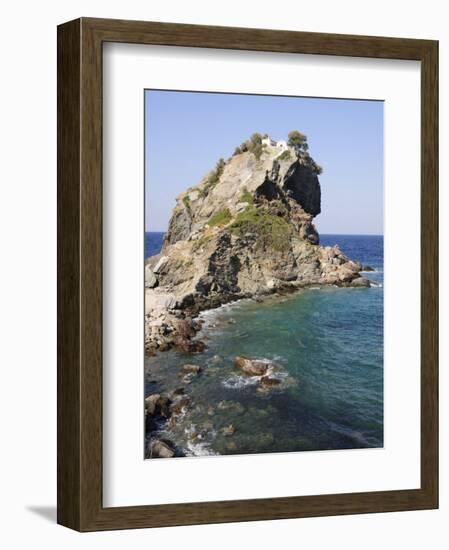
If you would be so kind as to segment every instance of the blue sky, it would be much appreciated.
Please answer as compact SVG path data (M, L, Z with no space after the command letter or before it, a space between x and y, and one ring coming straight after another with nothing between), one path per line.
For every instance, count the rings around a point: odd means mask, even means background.
M145 204L146 231L165 231L178 194L199 182L203 175L210 171L220 157L228 158L237 146L254 132L267 133L275 140L286 139L289 131L296 129L308 136L310 155L325 169L320 178L322 193L322 213L314 219L319 233L348 234L383 234L383 102L371 101L189 92L153 91L148 89L145 93L145 131L146 135L145 170L146 199Z

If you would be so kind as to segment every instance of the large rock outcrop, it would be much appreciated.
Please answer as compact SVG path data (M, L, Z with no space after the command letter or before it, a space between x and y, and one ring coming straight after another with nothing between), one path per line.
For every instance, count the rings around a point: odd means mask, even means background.
M279 148L274 144L261 147L257 155L250 151L240 152L218 166L197 185L178 196L161 253L146 260L146 280L145 301L147 350L163 349L175 345L200 352L192 341L198 326L190 321L201 310L215 307L235 299L297 289L312 284L361 285L359 280L361 265L347 258L338 247L320 247L318 234L312 220L321 212L321 191L318 176L319 168L308 153L300 154L292 147Z

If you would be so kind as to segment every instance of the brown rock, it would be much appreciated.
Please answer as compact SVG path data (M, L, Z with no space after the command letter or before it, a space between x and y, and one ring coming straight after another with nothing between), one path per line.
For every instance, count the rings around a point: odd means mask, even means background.
M157 403L160 398L160 394L152 394L145 399L145 409L148 415L154 415L156 410Z
M226 426L221 429L221 432L226 436L232 436L235 432L235 427L231 424L228 426Z
M235 366L246 374L250 376L262 376L266 374L270 364L257 360L250 359L242 356L236 356L234 360Z
M171 400L167 397L163 396L162 395L158 401L157 408L159 410L159 414L164 417L167 418L171 415L170 410Z
M175 452L167 442L160 440L152 440L149 446L149 458L170 458L174 456Z
M168 418L170 415L170 407L171 401L168 397L157 394L152 394L145 399L145 407L147 415L153 416L158 415Z
M267 386L273 386L282 384L280 379L268 376L263 376L260 381L261 384Z
M202 370L202 368L200 366L192 364L185 364L182 368L182 372L185 374L191 374L198 375Z
M351 281L351 287L356 287L361 288L365 287L366 288L370 287L370 282L367 278L361 277L357 277Z
M171 415L177 415L181 413L189 403L191 399L187 396L181 396L173 402L171 404L169 410Z
M178 338L176 342L177 345L180 350L186 353L198 353L202 352L207 348L204 342L200 340L191 340L187 338Z

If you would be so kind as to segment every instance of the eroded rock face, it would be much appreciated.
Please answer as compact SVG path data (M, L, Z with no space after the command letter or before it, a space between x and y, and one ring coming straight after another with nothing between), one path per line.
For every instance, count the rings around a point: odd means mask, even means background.
M152 269L147 265L145 269L145 288L153 288L158 285L156 284L158 283L157 278Z
M181 203L174 211L169 223L168 231L165 236L165 242L168 244L173 244L178 241L187 239L191 233L192 223L191 215L189 207L185 204Z
M284 180L283 187L288 191L290 196L299 204L300 204L306 213L310 214L314 217L321 213L321 190L317 174L312 167L306 164L302 163L299 160L292 164L287 173Z
M193 319L202 310L217 307L230 301L245 297L256 297L317 284L332 284L349 287L360 275L361 265L345 256L338 247L320 247L318 233L312 220L321 212L321 191L318 176L318 166L308 154L299 155L293 148L281 149L274 146L265 146L259 159L251 151L238 154L227 160L219 176L207 176L196 186L178 196L161 253L146 260L145 310L146 314L145 339L147 351L162 350L175 346L187 353L201 352L206 345L194 337L198 329ZM367 285L361 280L353 285L361 287Z

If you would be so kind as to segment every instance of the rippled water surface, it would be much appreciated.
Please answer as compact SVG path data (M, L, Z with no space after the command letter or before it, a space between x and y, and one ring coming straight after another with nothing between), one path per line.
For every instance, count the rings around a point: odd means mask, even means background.
M334 288L308 289L287 297L273 297L261 303L246 300L201 314L206 323L200 336L208 345L205 353L190 355L170 351L145 359L145 395L157 392L167 393L182 388L191 401L184 414L175 422L160 426L160 435L175 442L183 453L189 455L278 452L371 447L382 447L383 440L383 238L375 236L335 236L321 236L322 245L338 244L349 256L375 268L375 272L365 274L379 286L366 289ZM275 362L275 375L282 381L279 386L262 391L259 378L242 375L232 364L237 354ZM185 363L200 365L203 369L201 375L190 378L182 375L181 370ZM153 233L152 255L158 251Z

